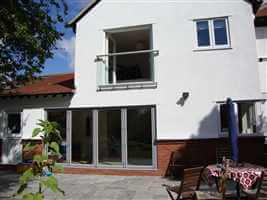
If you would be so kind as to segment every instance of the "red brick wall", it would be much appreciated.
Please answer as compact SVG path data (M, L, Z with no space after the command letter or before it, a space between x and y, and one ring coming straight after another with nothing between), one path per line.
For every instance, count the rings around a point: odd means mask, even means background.
M158 169L152 170L143 170L113 169L104 169L84 167L65 167L64 173L91 174L120 175L134 175L141 176L145 175L156 176L162 176L167 175L168 169L171 153L175 151L179 151L182 157L181 160L182 164L189 167L191 165L203 165L211 163L216 163L216 146L221 145L227 145L228 141L228 138L224 138L220 139L209 139L175 140L170 141L166 140L161 140L156 142L157 148L157 161ZM239 139L240 161L243 161L263 165L264 137L245 137Z
M187 140L165 141L158 141L158 167L161 175L168 175L168 169L169 161L172 151L178 151L182 154L181 162L186 166L190 167L190 164L199 165L203 165L212 163L216 163L216 148L218 145L223 146L229 145L228 138L222 138L218 139L205 139ZM264 164L264 137L243 137L239 139L239 158L240 162L247 162L262 165Z

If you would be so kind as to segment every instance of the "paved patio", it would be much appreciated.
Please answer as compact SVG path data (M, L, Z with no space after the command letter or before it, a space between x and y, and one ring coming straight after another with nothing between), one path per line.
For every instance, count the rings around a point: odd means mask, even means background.
M165 183L172 184L176 182L160 177L138 176L114 176L82 175L58 174L57 177L59 181L60 187L67 193L64 197L59 195L56 199L77 200L102 200L112 200L116 199L121 200L164 200L168 199L167 193L161 185ZM4 171L0 171L0 199L15 199L12 196L18 187L18 183L19 175L10 172ZM47 192L47 199L55 199L50 192ZM34 183L29 187L35 188Z

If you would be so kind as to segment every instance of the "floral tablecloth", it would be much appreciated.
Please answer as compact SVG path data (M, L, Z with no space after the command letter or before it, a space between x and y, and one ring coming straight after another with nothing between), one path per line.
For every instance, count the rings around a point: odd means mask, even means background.
M262 173L264 170L264 168L259 166L248 164L243 165L245 166L237 167L229 167L228 170L228 178L233 180L236 182L240 183L240 184L244 189L248 189L256 182L258 178L260 178ZM208 167L207 165L206 174L209 177L215 176L213 177L219 177L219 174L221 170L217 165L209 165Z

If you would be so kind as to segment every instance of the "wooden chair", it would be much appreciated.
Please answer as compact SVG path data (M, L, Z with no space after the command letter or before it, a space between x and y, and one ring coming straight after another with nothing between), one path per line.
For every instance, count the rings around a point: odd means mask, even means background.
M256 189L248 190L243 190L242 188L241 192L246 195L247 200L248 199L263 200L267 200L267 170L265 170L262 174L261 178L260 178Z
M201 180L202 173L204 169L204 167L196 167L194 168L188 168L183 170L183 175L180 184L173 186L163 184L165 185L163 185L166 189L167 192L172 200L192 199L194 195L194 192L199 189L200 184ZM176 194L177 196L175 199L172 193Z

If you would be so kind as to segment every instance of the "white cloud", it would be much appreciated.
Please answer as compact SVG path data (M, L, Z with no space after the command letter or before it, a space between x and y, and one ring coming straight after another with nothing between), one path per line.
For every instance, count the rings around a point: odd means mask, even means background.
M64 38L62 40L58 42L58 47L59 49L58 56L62 58L67 60L69 64L69 66L72 70L74 68L75 50L75 38L73 35L72 37L68 39Z

